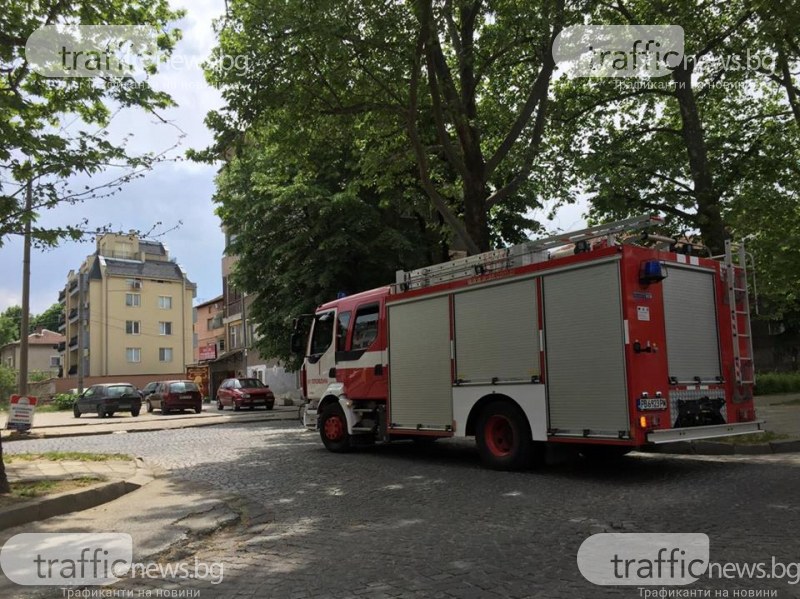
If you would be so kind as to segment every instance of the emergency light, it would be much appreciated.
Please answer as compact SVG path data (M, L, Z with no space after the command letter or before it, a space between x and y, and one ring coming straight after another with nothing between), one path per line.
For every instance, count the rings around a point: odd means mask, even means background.
M659 260L648 260L641 263L639 279L641 284L647 284L659 282L666 278L667 276L666 266Z

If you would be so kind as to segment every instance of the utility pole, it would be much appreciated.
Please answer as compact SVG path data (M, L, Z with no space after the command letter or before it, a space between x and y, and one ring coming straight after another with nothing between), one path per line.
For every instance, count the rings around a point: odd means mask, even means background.
M85 296L84 273L80 272L78 274L78 363L77 374L78 378L77 382L79 395L83 392L84 374L84 346L85 324Z
M247 329L246 306L246 301L247 295L243 293L242 296L242 306L241 310L242 316L242 328L243 358L243 364L242 373L244 377L248 376L247 372L248 356L248 346L247 344L248 340Z
M20 325L20 353L19 376L19 393L22 397L28 394L28 366L29 338L30 284L31 236L32 208L32 181L29 177L26 185L25 208L26 219L24 229L23 270L22 293L22 309Z

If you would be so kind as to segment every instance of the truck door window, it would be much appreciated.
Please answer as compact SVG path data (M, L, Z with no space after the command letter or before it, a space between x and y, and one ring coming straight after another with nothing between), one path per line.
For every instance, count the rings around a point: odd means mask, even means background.
M351 346L351 350L361 350L370 347L377 337L378 329L379 303L359 308L356 314Z
M346 348L346 339L350 321L351 313L350 311L339 313L337 320L337 338L336 351L344 351Z
M333 340L334 324L333 312L327 312L320 315L315 318L314 327L311 344L311 355L320 355L326 352Z

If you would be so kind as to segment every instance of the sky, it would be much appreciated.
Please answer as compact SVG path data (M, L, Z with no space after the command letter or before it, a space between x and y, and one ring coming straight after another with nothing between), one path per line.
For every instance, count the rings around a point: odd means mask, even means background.
M42 213L38 224L53 226L78 223L84 218L89 219L89 229L107 226L114 230L155 231L170 253L198 286L196 304L222 294L221 261L224 239L212 200L216 167L184 161L170 161L158 165L143 177L123 186L122 191L109 198L91 200L72 206L62 206ZM133 133L129 147L132 152L163 152L179 141L181 146L169 152L172 157L182 156L188 148L203 149L213 140L203 121L207 113L223 105L219 92L207 85L199 65L215 45L212 20L224 13L225 0L171 0L172 7L187 9L187 16L176 24L184 33L173 54L185 56L192 66L160 73L151 80L154 87L170 93L179 106L160 113L176 127L157 122L152 115L129 108L115 117L110 128L112 135L122 136ZM78 268L87 255L94 252L94 241L66 242L51 250L33 249L31 259L31 312L37 315L57 301L59 291L64 287L69 270ZM0 249L0 311L21 303L23 239L12 235ZM582 228L584 206L580 203L560 209L553 221L547 223L548 229L571 230ZM109 173L84 181L95 185L110 178ZM545 209L532 215L544 220ZM187 135L182 140L178 128Z

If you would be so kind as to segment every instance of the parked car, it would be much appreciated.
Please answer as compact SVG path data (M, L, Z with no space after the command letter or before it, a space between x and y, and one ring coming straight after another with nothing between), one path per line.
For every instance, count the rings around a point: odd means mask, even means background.
M137 390L133 385L126 383L107 383L93 385L80 394L73 405L73 414L77 418L86 413L95 413L100 417L111 417L118 411L129 411L134 417L139 415L141 407L141 399Z
M202 397L199 389L194 382L187 380L169 380L156 383L155 391L150 394L146 400L147 411L151 412L155 409L159 409L164 415L172 411L188 409L192 409L198 414L202 412Z
M275 399L270 388L256 378L230 378L223 381L218 390L216 396L217 410L223 410L225 406L233 406L234 410L238 411L244 406L254 409L258 405L262 405L268 410L273 410Z
M159 383L158 381L153 381L155 382L150 382L143 387L139 392L141 396L144 402L148 397L150 395L155 391Z

